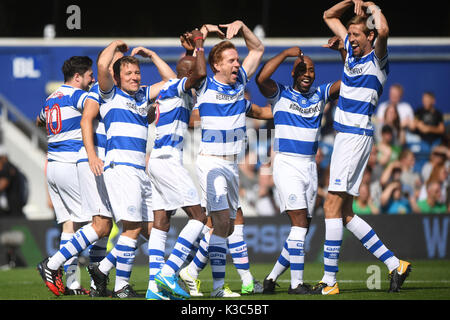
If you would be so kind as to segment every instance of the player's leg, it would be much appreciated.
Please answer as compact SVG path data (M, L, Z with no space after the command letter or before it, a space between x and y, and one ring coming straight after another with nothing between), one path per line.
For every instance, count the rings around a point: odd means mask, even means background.
M202 210L199 204L198 205L182 207L183 209L189 217L188 223L184 226L180 233L172 251L161 271L162 275L168 277L172 276L178 272L187 257L187 253L190 252L202 231L206 221L206 214Z
M156 210L153 212L154 216L153 228L150 234L148 245L149 263L149 278L147 295L147 299L154 299L161 298L162 294L158 288L155 277L160 271L165 261L164 257L165 253L165 248L167 236L170 226L170 221L171 213L164 210Z
M239 294L231 292L225 284L226 255L227 253L227 237L233 232L234 222L230 217L230 210L228 209L218 211L212 211L211 214L213 229L210 239L208 251L211 264L213 283L213 290L211 294L212 297L237 297Z
M385 264L389 271L390 279L391 279L390 284L389 292L398 292L406 278L411 270L411 265L409 262L400 260L395 256L393 252L389 250L379 238L378 236L368 223L358 216L353 213L352 206L352 201L348 201L344 206L344 224L347 229L348 230L355 235L355 236L367 250L373 254L377 259Z
M201 282L198 278L199 274L206 266L209 260L209 255L208 253L210 237L212 232L212 225L211 218L212 217L208 216L206 225L204 227L200 236L199 244L197 250L192 250L190 254L194 255L191 262L185 267L181 269L179 274L181 279L182 279L188 289L191 296L204 296L200 291ZM204 212L206 210L203 208Z
M243 294L262 293L262 285L256 281L250 271L250 266L247 245L245 241L244 234L244 218L243 213L241 207L239 207L236 214L236 218L234 221L234 230L232 234L227 238L228 249L232 258L233 263L237 270L242 282L241 293Z
M350 196L346 193L329 191L324 205L325 217L325 232L324 255L324 275L321 281L312 289L312 293L319 294L336 294L340 292L337 285L336 275L338 271L338 264L339 256L343 235L343 227L342 210L345 200Z
M303 283L304 262L305 254L305 241L308 228L307 209L289 210L287 212L291 222L291 229L286 242L287 248L289 255L289 261L291 272L291 284L288 293L293 294L309 294L310 286Z

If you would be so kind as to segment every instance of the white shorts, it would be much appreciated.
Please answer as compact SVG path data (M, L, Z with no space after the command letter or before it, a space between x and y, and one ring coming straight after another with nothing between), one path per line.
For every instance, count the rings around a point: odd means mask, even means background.
M200 205L200 201L196 187L184 166L180 160L170 156L168 157L150 158L148 164L148 168L150 179L152 186L152 195L153 210L160 210L173 211L173 215L176 209L187 206Z
M280 211L283 212L290 210L307 209L307 216L312 217L316 201L318 186L318 179L316 161L312 158L307 158L276 153L273 165L273 175L274 183L280 199Z
M153 221L152 200L152 192L150 180L147 174L144 170L125 165L117 165L112 168L108 168L104 173L104 178L111 205L111 208L116 222L123 220L128 221L136 222L145 221L143 222Z
M330 177L328 191L345 192L354 196L359 196L359 189L362 179L371 151L373 143L373 137L371 136L362 135L338 132L335 138L330 166Z
M112 218L110 203L104 180L104 176L95 176L91 170L88 162L79 162L77 165L78 175L80 186L81 203L82 211L88 215L94 216L95 215L99 215Z
M236 219L236 212L239 206L239 176L237 162L226 160L219 157L212 156L198 155L196 163L199 182L202 194L201 197L203 206L206 202L206 211L209 213L229 209L230 219Z
M47 165L47 179L49 195L52 202L58 224L68 221L79 222L87 222L91 220L91 216L82 212L81 205L80 187L78 177L77 168L75 163L67 163L55 161L49 161Z

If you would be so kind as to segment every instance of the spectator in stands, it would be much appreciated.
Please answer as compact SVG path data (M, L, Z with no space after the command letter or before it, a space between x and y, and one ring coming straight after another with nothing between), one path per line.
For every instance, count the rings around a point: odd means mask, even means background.
M400 181L394 180L387 185L384 189L381 195L381 199L382 211L383 213L392 214L407 214L412 212L412 207L410 201L407 197L402 191L402 186Z
M0 216L17 217L25 217L23 210L22 210L27 201L27 196L28 192L27 187L27 180L20 170L9 161L5 148L1 146L0 149L0 194L4 194L7 201L7 206L3 208L0 207Z
M445 164L436 164L433 168L426 182L422 187L419 195L418 200L425 200L428 195L428 186L431 182L435 182L439 183L441 189L440 198L437 200L441 203L447 203L447 189L449 184L448 181L448 172Z
M429 159L424 165L422 168L421 173L421 177L423 181L428 181L429 178L432 171L434 167L442 165L445 165L448 158L447 156L448 152L448 148L446 146L442 145L438 145L433 148Z
M353 212L356 214L379 214L380 212L379 208L375 205L371 197L370 192L370 187L368 183L362 183L359 190L360 195L359 196L354 198L352 206L353 208Z
M380 181L383 186L387 186L388 183L391 182L391 178L397 174L399 174L399 181L401 182L403 191L408 197L413 196L417 198L419 190L422 184L419 173L418 174L413 171L415 160L414 155L409 149L405 149L400 153L399 160L390 163L383 172Z
M394 136L394 132L393 128L389 125L383 125L381 132L381 140L377 144L378 153L377 158L378 163L384 167L386 167L389 163L398 159L401 148L393 143Z
M400 117L396 107L394 104L389 104L385 110L383 124L376 126L376 140L381 142L381 130L385 125L389 125L392 128L393 134L392 144L397 147L401 147L405 144L406 140L406 125L401 123Z
M445 130L443 116L441 112L435 108L436 101L435 96L432 92L424 92L422 98L422 106L417 109L415 113L415 119L409 123L409 130L418 134L420 138L432 147L440 143L440 142Z
M389 100L384 102L380 103L377 109L376 117L377 121L377 125L381 128L384 123L384 119L385 111L389 105L394 105L398 113L400 120L400 125L403 127L407 125L411 121L414 119L414 113L413 109L409 103L402 101L404 90L401 84L396 83L390 86L389 91Z
M420 213L446 213L448 212L446 204L439 201L441 197L441 184L437 181L432 181L427 184L427 198L417 202L417 206L419 207Z

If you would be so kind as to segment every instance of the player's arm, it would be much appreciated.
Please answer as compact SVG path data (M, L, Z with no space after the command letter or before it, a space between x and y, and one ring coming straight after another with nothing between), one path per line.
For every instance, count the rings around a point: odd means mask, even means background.
M192 110L189 122L189 128L193 128L197 127L201 120L198 107Z
M42 127L46 126L45 108L45 105L41 110L39 114L37 116L35 121L35 125L38 127Z
M101 92L109 92L114 86L114 82L113 77L110 72L109 68L112 62L115 52L118 51L124 52L128 51L128 46L124 42L120 40L114 41L107 47L103 50L98 59L97 65L98 69L98 81Z
M145 57L150 58L156 67L163 81L165 82L171 79L176 78L176 75L169 65L162 59L159 56L156 52L147 48L143 47L140 46L133 49L131 53L132 56L139 55L143 57Z
M260 106L255 104L251 104L250 110L245 114L249 117L262 120L266 120L273 119L272 106L269 104L263 107Z
M363 2L361 6L366 13L370 13L373 17L373 22L377 31L377 38L375 44L375 53L378 58L381 59L385 57L387 53L387 43L389 34L389 30L388 23L380 8L372 2Z
M193 30L190 35L190 38L195 45L196 61L192 74L188 77L185 83L185 90L193 88L199 89L198 88L207 75L206 65L206 61L204 53L203 43L204 41L203 36L201 31L197 30Z
M347 28L343 24L340 19L343 13L355 3L351 0L345 0L336 4L324 12L323 16L323 20L334 34L345 40L347 33Z
M220 39L224 39L225 38L225 34L220 30L219 26L211 24L204 24L200 29L201 33L202 31L203 39L206 39L209 34L212 33L216 33L217 35Z
M36 119L35 123L37 127L43 127L45 126L45 122L42 121L38 115L36 118Z
M285 60L286 58L291 57L301 57L303 54L299 47L291 47L291 48L284 50L280 53L266 62L259 72L256 77L256 82L261 93L266 97L271 97L278 91L278 86L275 81L271 79L272 75Z
M176 78L176 74L174 72L170 67L164 60L160 58L158 54L152 50L142 47L137 47L132 50L131 54L132 56L137 55L150 58L155 65L162 79L163 80L159 82L154 84L150 87L150 100L155 99L158 95L165 82L171 79Z
M334 100L338 98L339 97L341 82L341 80L337 80L339 81L334 82L331 86L329 90L329 100Z
M344 45L344 41L341 37L337 36L334 36L328 40L328 43L324 45L322 45L322 47L327 48L338 51L340 53L342 61L345 62L347 52Z
M227 28L226 37L228 39L232 39L237 33L241 32L246 44L247 48L249 52L247 56L243 61L242 66L246 72L249 79L256 71L260 64L264 51L264 47L262 43L250 29L240 20L237 20L229 24L219 25L221 27Z
M99 106L98 102L92 99L87 98L84 105L82 116L80 123L83 143L86 151L90 168L94 175L99 176L102 174L104 165L102 160L98 158L97 154L95 150L94 140L94 136L93 121L97 116L99 112Z

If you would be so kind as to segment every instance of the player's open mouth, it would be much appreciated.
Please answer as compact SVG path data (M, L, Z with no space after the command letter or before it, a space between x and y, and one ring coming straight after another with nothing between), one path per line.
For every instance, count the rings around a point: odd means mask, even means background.
M311 83L311 79L309 78L304 78L306 79L302 79L301 84L305 85L306 86L310 85Z

